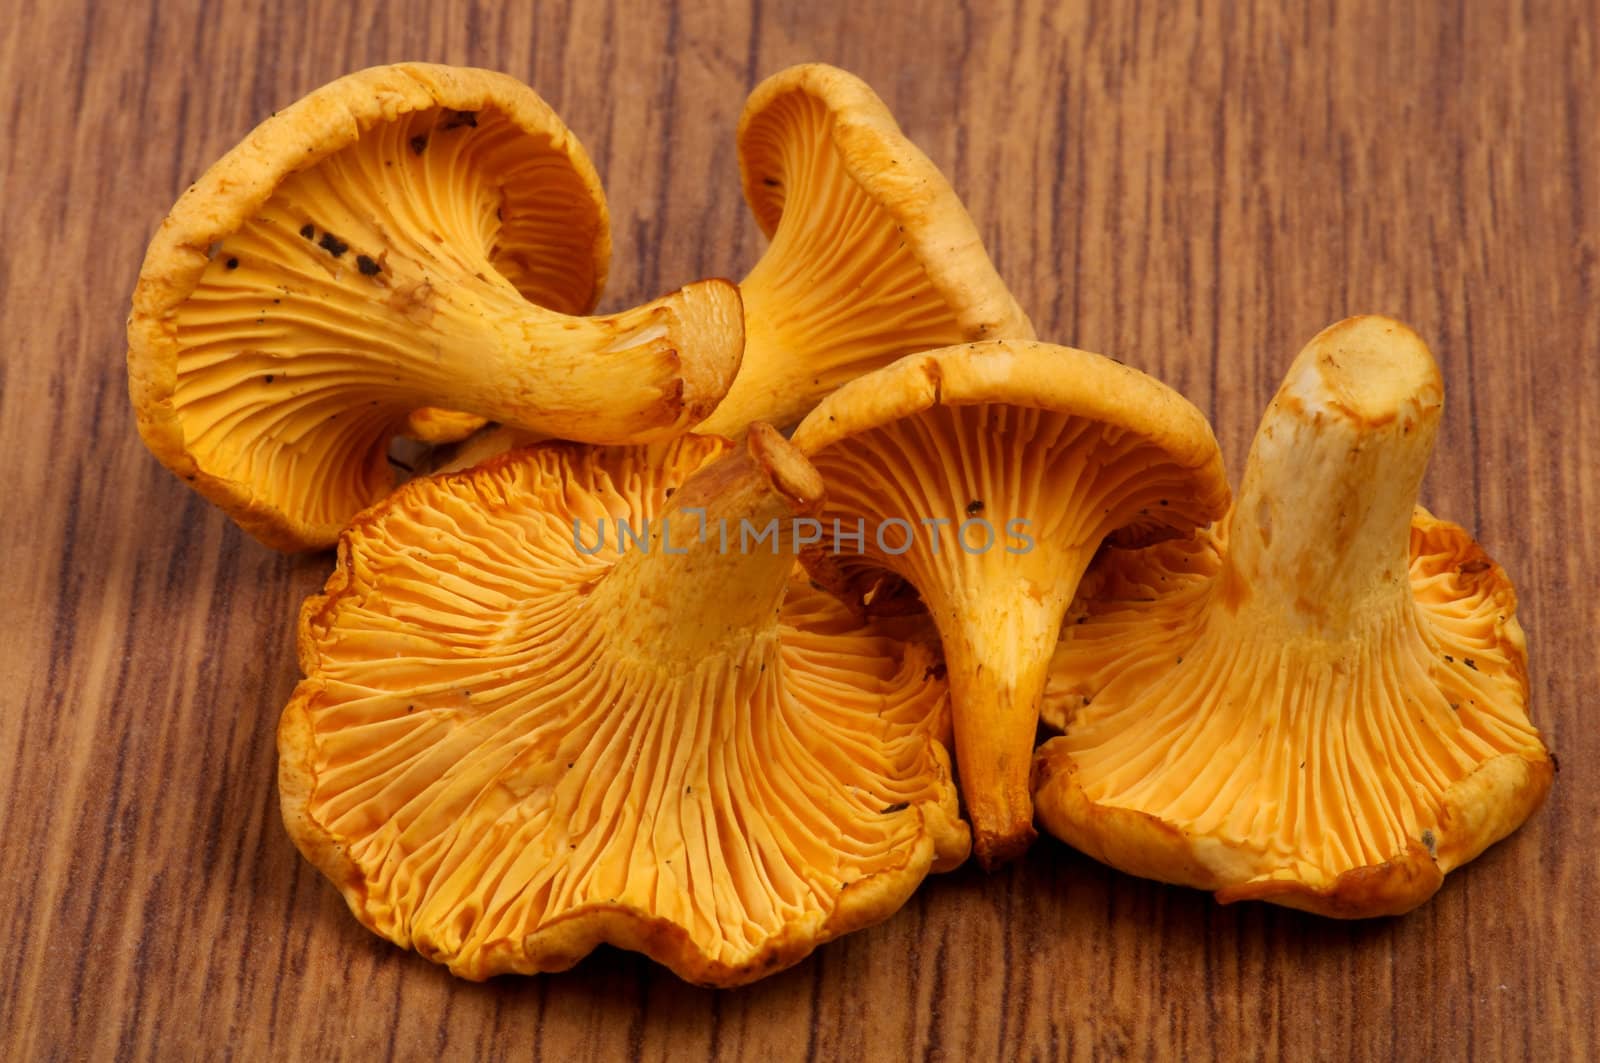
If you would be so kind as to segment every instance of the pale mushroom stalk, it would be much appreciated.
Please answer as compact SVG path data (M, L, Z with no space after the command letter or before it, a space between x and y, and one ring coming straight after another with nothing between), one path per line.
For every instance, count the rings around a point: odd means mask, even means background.
M618 643L637 655L673 662L696 660L727 651L729 644L771 643L777 636L777 616L795 563L794 520L817 513L823 501L823 484L815 469L771 427L760 423L751 429L737 455L719 463L678 490L669 508L651 525L648 548L627 549L587 599L585 608L606 621Z
M484 261L472 273L455 272L420 249L390 240L382 272L369 277L351 264L290 278L279 261L256 260L254 242L272 236L245 230L227 242L174 322L181 349L173 404L191 451L204 453L212 466L227 471L229 452L254 440L240 427L260 428L268 415L277 438L290 438L307 454L319 437L347 434L339 415L394 425L424 403L519 426L546 436L596 442L645 440L682 430L685 408L705 410L721 395L739 359L739 298L733 284L703 281L650 303L607 316L568 316L530 303ZM254 323L240 327L238 305L253 298L267 303ZM364 408L346 398L357 390L370 397ZM257 393L257 402L242 401L240 391Z
M1224 591L1236 593L1241 624L1289 625L1295 631L1333 645L1352 635L1364 635L1375 612L1392 610L1401 615L1413 606L1409 578L1411 522L1437 432L1442 408L1442 381L1427 348L1415 342L1370 343L1359 331L1349 330L1308 346L1295 361L1261 423L1230 520L1227 552L1219 578Z
M419 407L409 413L402 431L405 436L421 444L441 445L454 443L464 440L485 426L487 420L479 415L433 407Z
M1024 852L1035 838L1029 776L1041 702L1053 646L1059 636L1062 619L1091 550L1063 559L1059 572L1039 580L1009 575L957 589L938 589L924 597L941 635L953 703L962 706L952 719L961 790L979 851L987 867L1007 862Z
M1442 412L1442 381L1427 347L1413 331L1386 317L1360 317L1324 329L1297 357L1260 425L1234 507L1215 533L1141 550L1111 550L1091 569L1053 659L1042 718L1065 733L1041 746L1035 760L1035 799L1040 823L1053 834L1114 866L1144 876L1214 890L1220 900L1262 899L1335 917L1404 913L1433 895L1447 874L1516 828L1541 802L1552 777L1550 760L1529 717L1526 648L1510 580L1462 528L1438 520L1416 504Z

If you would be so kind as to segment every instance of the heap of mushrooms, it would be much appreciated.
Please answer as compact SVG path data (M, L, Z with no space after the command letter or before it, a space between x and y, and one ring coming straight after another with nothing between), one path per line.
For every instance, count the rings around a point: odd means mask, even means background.
M1424 344L1396 321L1360 317L1326 330L1300 355L1263 422L1236 500L1206 418L1173 389L1112 359L1036 340L953 189L863 82L816 63L779 72L752 93L737 130L745 196L770 246L742 283L702 280L637 308L593 317L610 253L607 207L593 166L562 121L525 85L489 71L405 63L341 77L265 121L182 196L152 241L133 296L127 369L140 432L155 456L260 541L284 551L339 547L335 571L299 615L301 681L281 718L279 788L288 833L371 930L468 978L566 969L602 943L638 950L698 984L736 986L794 963L831 938L891 916L927 876L976 856L989 869L1022 855L1041 827L1102 860L1136 874L1345 917L1403 912L1535 810L1554 764L1528 716L1526 653L1509 578L1464 532L1414 505L1440 413L1441 381ZM1062 734L1035 748L1041 721Z

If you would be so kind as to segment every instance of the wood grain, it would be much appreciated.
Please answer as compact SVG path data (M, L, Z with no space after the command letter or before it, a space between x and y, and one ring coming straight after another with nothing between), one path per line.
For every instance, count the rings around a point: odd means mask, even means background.
M1600 199L1600 7L1574 3L1345 4L979 3L515 3L10 0L0 26L0 443L13 496L0 522L0 1056L7 1058L387 1058L685 1059L1222 1057L1593 1058L1600 1053L1600 950L1591 926L1600 902L1600 731L1592 719L1600 609ZM268 112L341 72L403 57L496 67L530 81L578 131L608 182L618 244L608 304L626 306L700 275L742 275L761 248L738 192L732 130L747 88L784 64L822 58L864 75L965 196L1001 270L1046 337L1119 356L1181 388L1212 416L1235 472L1262 406L1294 351L1321 326L1354 311L1388 311L1414 324L1433 345L1447 377L1448 413L1424 500L1475 531L1518 581L1533 652L1534 710L1563 767L1550 802L1520 833L1453 877L1430 904L1407 918L1346 925L1134 881L1044 839L1024 862L989 877L971 867L931 881L900 915L752 988L726 994L693 989L635 956L602 952L567 975L471 985L366 933L285 838L275 804L273 726L295 680L291 619L329 570L329 557L281 558L247 540L152 460L137 441L125 396L122 323L146 239L183 186Z

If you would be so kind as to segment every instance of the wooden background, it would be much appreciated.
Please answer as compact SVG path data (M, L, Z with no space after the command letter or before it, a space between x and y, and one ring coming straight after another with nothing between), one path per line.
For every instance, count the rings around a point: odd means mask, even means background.
M1593 1057L1599 1052L1600 732L1596 719L1600 471L1600 9L1592 3L1227 5L999 0L943 8L906 2L452 4L407 0L197 2L193 0L7 0L0 38L0 451L7 463L0 548L0 1058L38 1058L766 1058L1411 1057ZM864 75L963 194L1002 273L1046 337L1118 356L1179 387L1212 416L1235 473L1261 409L1294 351L1323 325L1355 311L1386 311L1413 323L1433 345L1446 375L1448 410L1425 501L1475 531L1518 581L1533 652L1534 710L1564 769L1547 807L1410 917L1346 925L1134 881L1044 839L1023 863L988 877L973 866L930 881L900 915L750 989L694 990L635 956L605 951L565 975L469 985L365 932L285 838L274 793L274 722L297 677L290 632L297 604L330 570L329 557L281 558L246 539L157 464L138 443L125 396L123 317L147 238L182 187L270 111L342 72L403 57L498 67L531 82L577 130L609 184L617 246L608 306L628 305L701 275L742 275L762 246L738 194L732 132L746 90L794 61L826 59Z

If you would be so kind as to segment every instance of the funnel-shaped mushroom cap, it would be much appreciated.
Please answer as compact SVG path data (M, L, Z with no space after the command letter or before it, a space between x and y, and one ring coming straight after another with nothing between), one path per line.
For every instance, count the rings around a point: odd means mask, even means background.
M677 433L709 413L725 392L742 352L742 309L733 284L705 281L651 304L608 317L584 318L600 289L609 252L608 218L594 170L573 136L534 92L503 74L410 63L364 71L332 82L262 123L182 196L151 243L136 287L129 327L130 390L142 435L157 457L263 541L285 549L329 546L351 516L393 488L385 448L418 408L433 407L512 423L552 436L599 442L640 442Z
M1228 494L1217 445L1201 413L1156 380L1101 356L1043 344L994 341L914 355L847 385L823 401L795 432L794 442L814 463L828 485L821 558L812 561L816 576L870 612L892 603L905 580L919 592L941 634L951 686L958 771L979 857L989 866L1019 854L1033 838L1029 773L1042 691L1063 616L1093 552L1108 535L1140 542L1190 532L1225 512ZM859 544L836 533L864 531Z
M932 650L879 632L795 575L791 519L815 511L822 489L814 470L771 429L757 425L742 448L702 436L647 447L596 449L549 443L508 454L470 472L413 481L359 518L342 539L339 569L302 613L301 656L306 674L279 727L284 818L299 848L336 883L363 924L467 977L565 969L602 942L646 953L687 979L724 986L750 980L795 962L824 940L888 917L928 873L959 864L969 847L944 749L945 693Z
M738 140L745 197L771 245L741 287L746 307L746 358L728 396L703 428L734 435L756 420L786 425L796 422L824 396L851 379L907 354L973 339L1032 339L1033 327L994 269L970 217L943 174L901 131L883 102L861 80L835 67L809 63L772 75L751 94L741 119Z
M1527 713L1525 643L1509 578L1464 531L1414 506L1442 409L1442 382L1425 344L1398 321L1366 316L1342 322L1317 336L1293 364L1257 434L1237 501L1223 533L1141 551L1108 551L1087 579L1053 663L1044 719L1067 733L1040 748L1036 768L1038 814L1046 829L1103 861L1136 874L1217 891L1223 901L1258 898L1333 916L1357 917L1405 912L1429 898L1451 871L1518 826L1544 798L1552 766Z

